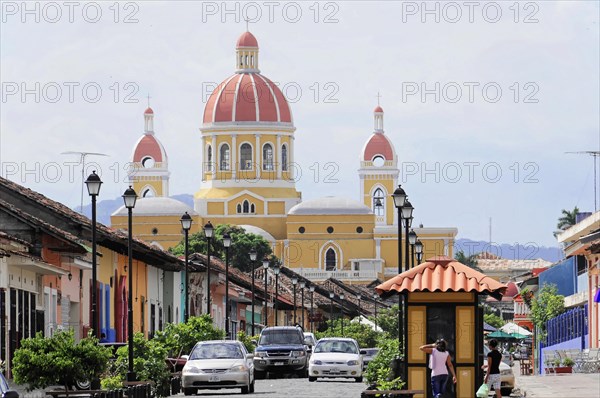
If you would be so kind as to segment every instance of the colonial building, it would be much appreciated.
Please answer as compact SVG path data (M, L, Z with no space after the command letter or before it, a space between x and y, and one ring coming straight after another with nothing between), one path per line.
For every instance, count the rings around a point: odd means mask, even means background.
M346 282L366 284L396 275L398 267L398 226L397 213L391 195L398 185L398 157L392 142L384 130L384 111L379 105L373 110L374 130L366 136L364 147L356 150L359 155L358 171L360 197L355 199L331 196L304 201L295 186L295 126L290 105L281 91L259 68L259 44L253 33L245 32L238 39L235 49L235 70L214 89L205 106L200 133L202 169L203 184L194 196L194 210L168 196L168 178L167 153L155 135L153 127L154 112L149 107L144 114L144 132L134 148L132 161L136 166L130 176L131 184L142 197L134 212L134 235L165 248L176 245L182 237L179 219L186 211L193 217L192 233L200 230L208 220L214 225L227 223L244 226L250 232L260 234L272 243L274 252L285 266L314 281L324 281L332 277ZM451 256L457 228L414 227L424 247L424 258L440 255ZM112 214L112 226L119 228L127 228L127 213L124 207Z

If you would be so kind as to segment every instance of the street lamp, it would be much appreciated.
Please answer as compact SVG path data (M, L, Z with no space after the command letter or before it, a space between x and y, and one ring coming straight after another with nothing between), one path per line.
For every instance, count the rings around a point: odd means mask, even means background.
M346 294L342 293L338 296L340 297L341 305L340 316L341 314L341 328L342 338L344 335L344 313L343 315L344 303L345 295Z
M373 294L374 305L374 309L375 327L376 332L378 328L377 309L377 302L378 296L377 294Z
M230 314L229 291L229 248L231 244L231 236L226 232L223 236L223 244L225 249L226 259L226 274L225 276L226 280L225 284L226 284L225 290L226 295L225 300L225 318L226 322L225 329L227 339L231 339L229 334L230 324Z
M304 290L306 286L306 282L304 280L300 282L301 296L301 323L303 329L305 325L304 320Z
M415 230L411 229L408 235L409 239L409 243L411 246L411 268L414 267L415 257L415 246L417 239L417 234L413 231Z
M277 262L274 266L273 271L275 275L275 289L274 310L274 325L278 327L278 281L280 270L280 266Z
M211 240L213 236L213 232L214 230L213 226L209 220L204 226L204 232L207 239L207 295L206 293L207 301L207 313L211 318L211 288L210 283L211 263L210 259L211 255Z
M266 256L262 262L262 264L264 272L264 314L265 318L264 319L264 324L266 328L268 325L268 292L267 279L268 273L267 273L269 266L269 260Z
M251 315L252 319L251 330L252 336L255 336L255 262L257 258L257 254L256 249L252 248L249 253L250 258L251 262L251 278L252 284L251 289L252 296Z
M406 192L402 188L400 184L392 195L394 202L394 204L397 209L398 242L398 274L402 274L402 208L404 205L407 197ZM400 332L403 326L402 317L403 315L401 310L402 304L402 295L399 294L398 299L399 310L398 315L398 338L400 350L402 347L402 337L403 333Z
M361 298L362 298L361 294L357 294L358 305L359 311L358 309L359 321L359 325L361 322Z
M185 270L185 301L184 316L184 320L187 324L189 317L189 271L188 267L189 247L189 231L191 227L192 223L192 218L186 211L180 220L184 234Z
M96 229L96 199L99 194L102 182L95 170L88 177L85 182L87 189L92 201L92 290L91 299L92 303L91 307L92 319L92 324L93 334L98 338L100 337L97 314L97 300L96 296L97 292L97 278Z
M405 271L408 271L410 266L409 261L409 239L410 241L409 231L412 221L412 214L414 209L410 202L409 202L407 198L402 208L402 218L404 222L405 230L405 261L404 265Z
M310 285L309 290L311 294L311 308L310 315L311 313L310 320L310 327L311 333L315 333L313 332L314 318L314 306L313 308L314 300L313 302L314 296L315 287L314 285Z
M132 298L133 286L132 245L133 245L132 232L132 211L136 203L137 195L130 185L129 187L122 196L126 207L128 211L128 286L129 290L128 295L128 364L127 381L135 381L136 377L133 367L134 332L133 331L133 296Z
M333 333L333 302L334 294L333 292L329 292L330 302L330 318L331 330Z
M420 240L416 240L418 241L415 244L415 249L417 260L417 264L420 264L422 260L423 254L423 245L421 241Z
M293 287L293 322L295 326L297 324L296 311L296 286L298 282L298 281L297 277L292 277L291 280Z

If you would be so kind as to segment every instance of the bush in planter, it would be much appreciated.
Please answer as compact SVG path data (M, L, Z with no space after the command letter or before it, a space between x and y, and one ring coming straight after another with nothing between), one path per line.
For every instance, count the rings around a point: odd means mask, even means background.
M98 345L98 340L91 335L75 343L73 331L56 332L52 337L44 338L41 332L38 332L34 338L29 338L21 340L21 347L15 351L12 368L15 384L27 384L27 390L46 388L51 385L62 384L67 389L74 385L77 381L98 379L107 369L110 356L110 350Z
M395 339L386 339L388 340L383 340L378 344L380 350L373 360L369 364L364 374L365 379L367 384L374 386L377 390L395 390L400 389L406 384L400 377L394 378L393 370L391 366L393 360L398 359L399 355L399 342Z
M562 365L566 367L571 367L575 364L573 360L570 358L566 358L562 361Z

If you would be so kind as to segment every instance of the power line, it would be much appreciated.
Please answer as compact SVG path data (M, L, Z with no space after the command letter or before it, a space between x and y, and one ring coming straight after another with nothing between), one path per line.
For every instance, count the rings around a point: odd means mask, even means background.
M594 210L595 212L599 209L597 207L598 203L597 198L598 194L597 185L597 159L600 155L600 151L578 151L574 152L565 152L566 154L570 154L589 155L593 157L594 165Z

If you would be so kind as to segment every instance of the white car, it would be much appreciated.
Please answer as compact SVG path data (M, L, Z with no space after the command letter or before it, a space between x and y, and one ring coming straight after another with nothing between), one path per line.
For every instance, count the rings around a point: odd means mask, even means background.
M248 353L244 345L240 341L227 340L207 341L196 343L182 371L182 387L185 396L195 394L201 389L241 388L242 394L254 393L254 377L253 354Z
M320 378L353 378L358 382L362 382L363 361L359 347L356 340L349 338L322 338L317 343L313 350L309 363L309 381L313 382Z

